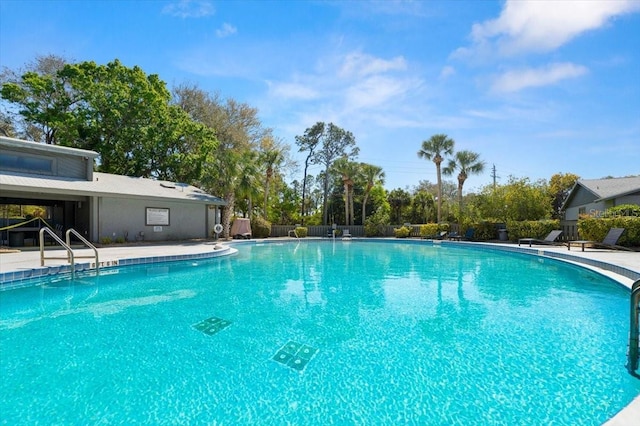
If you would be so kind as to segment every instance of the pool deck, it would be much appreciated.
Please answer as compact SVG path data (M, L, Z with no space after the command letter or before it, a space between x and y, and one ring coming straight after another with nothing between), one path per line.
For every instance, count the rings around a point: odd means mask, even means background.
M632 283L640 277L640 252L634 252L586 248L583 252L578 248L569 251L565 246L534 245L530 248L526 245L491 243L475 243L439 241L436 244L466 244L532 253L577 263L594 270L611 278L630 288ZM214 250L215 244L210 241L202 242L183 242L103 247L98 249L100 263L104 265L121 263L122 260L156 257L197 255L209 253ZM0 274L36 269L40 268L40 253L37 247L14 252L0 252ZM640 395L631 403L605 424L607 426L638 426L640 417ZM92 256L94 251L87 249L73 249L78 262L91 262L84 256ZM46 260L46 265L66 265L66 259ZM46 249L46 256L59 255L51 249ZM295 240L292 238L279 238L268 241ZM62 258L65 254L64 250L56 250ZM235 242L230 242L235 246Z

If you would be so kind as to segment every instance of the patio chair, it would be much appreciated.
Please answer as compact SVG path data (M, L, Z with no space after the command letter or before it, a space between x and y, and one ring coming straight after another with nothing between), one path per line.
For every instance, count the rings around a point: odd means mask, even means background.
M602 242L598 242L586 240L582 240L568 241L567 244L569 251L572 245L580 245L583 252L586 244L591 245L597 248L598 247L613 249L632 251L634 250L623 246L617 245L617 243L622 234L625 230L625 228L611 228L605 237Z
M449 234L449 239L451 240L462 241L460 240L472 241L474 237L475 232L475 228L468 228L465 233L464 235L461 235L456 232Z
M553 230L542 240L534 238L524 238L518 239L518 245L520 246L522 242L526 243L528 242L530 248L534 244L541 244L556 245L562 243L555 241L559 238L563 231L561 230Z
M350 239L352 238L352 234L351 234L349 229L345 229L343 232L342 237L344 239Z

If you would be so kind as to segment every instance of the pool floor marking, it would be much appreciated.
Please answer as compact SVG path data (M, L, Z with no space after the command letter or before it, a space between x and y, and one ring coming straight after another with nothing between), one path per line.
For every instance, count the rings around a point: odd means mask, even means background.
M289 341L278 350L272 358L275 361L292 369L302 372L318 351L318 349L310 346L292 341Z
M211 317L192 325L192 327L208 335L213 335L227 327L231 325L231 321L229 321L215 317Z

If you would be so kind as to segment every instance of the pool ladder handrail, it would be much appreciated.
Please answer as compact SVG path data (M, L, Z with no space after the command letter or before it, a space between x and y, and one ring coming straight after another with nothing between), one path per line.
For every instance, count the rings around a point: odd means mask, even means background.
M75 258L95 258L95 264L96 272L99 272L99 255L96 247L87 240L73 228L68 229L65 234L66 242L61 239L53 230L47 227L42 227L39 232L39 239L41 266L45 266L45 259L66 259L70 264L72 278L75 278ZM54 240L65 249L67 253L67 257L49 256L45 257L44 242L44 234L46 231ZM82 243L93 250L94 255L88 256L76 256L71 246L70 238L71 234L78 238Z
M627 368L630 374L639 377L638 373L635 372L638 370L640 359L639 347L640 341L640 279L634 282L631 287L630 306L630 323L629 338L628 361Z

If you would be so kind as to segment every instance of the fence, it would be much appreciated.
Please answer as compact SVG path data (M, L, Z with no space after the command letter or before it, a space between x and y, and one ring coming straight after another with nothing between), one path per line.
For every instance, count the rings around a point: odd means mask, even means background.
M305 226L307 229L309 237L326 237L331 236L332 226L330 225L316 225L312 226ZM285 237L289 235L289 231L293 230L297 227L294 225L271 225L271 237ZM360 225L356 226L350 226L338 225L335 230L339 230L338 234L341 235L345 230L349 230L354 237L362 237L366 236L364 226ZM381 227L382 235L384 237L391 237L395 236L394 232L394 228L399 228L404 225L388 225ZM404 226L407 226L411 228L410 237L420 237L420 225L409 225L405 224Z
M565 241L570 240L579 240L578 232L577 221L560 221L560 228L563 232L561 239Z

